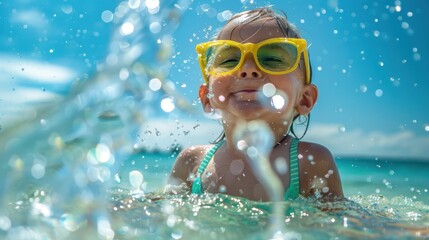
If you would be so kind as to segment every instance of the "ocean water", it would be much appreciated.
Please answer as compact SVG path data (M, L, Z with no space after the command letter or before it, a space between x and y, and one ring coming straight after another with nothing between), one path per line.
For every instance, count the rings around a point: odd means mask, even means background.
M348 196L366 195L379 195L387 198L400 197L408 198L413 201L421 202L425 204L429 204L429 183L425 180L429 163L423 161L391 158L347 157L336 157L336 161L340 174L345 194ZM144 178L152 184L145 184L146 191L152 192L163 188L173 165L177 154L174 151L170 153L142 153L134 155L122 163L121 168L118 174L121 180L116 182L121 186L131 188L129 184L129 172L135 170L142 172Z
M348 201L333 203L321 203L314 199L300 199L296 201L280 203L283 207L281 226L272 224L276 203L261 203L224 195L194 196L179 188L176 195L164 194L163 188L177 153L175 145L139 152L141 146L157 141L155 136L162 135L156 128L149 134L142 136L139 128L153 118L161 116L167 119L192 118L197 103L183 92L191 83L173 79L182 71L186 79L194 79L199 70L191 70L187 64L195 59L181 59L181 50L173 49L176 43L173 35L187 10L213 18L213 0L197 6L194 1L144 1L92 2L77 1L36 3L31 1L0 1L2 32L1 46L2 80L0 142L1 153L0 212L0 239L341 239L404 239L429 238L429 188L426 178L428 163L410 158L393 159L378 157L336 157ZM206 122L198 121L189 130L178 127L166 137L178 145L177 135L186 136ZM194 42L208 38L212 28L206 26L199 33L207 34L201 38L195 34L187 40L183 51L193 51ZM254 1L236 1L239 7L253 7ZM420 56L418 49L410 48L415 58Z
M395 159L373 159L354 157L338 157L336 160L339 168L347 201L332 203L321 203L314 199L303 199L282 203L285 210L283 220L282 239L359 239L363 238L380 239L411 239L428 237L429 199L429 189L425 179L428 163L399 161ZM111 206L110 210L116 226L115 232L119 238L130 239L137 237L145 239L262 239L276 239L272 223L272 218L275 204L255 202L242 198L218 194L208 194L201 196L190 195L187 190L181 190L175 195L164 194L163 189L175 157L175 153L139 153L124 162L113 187L108 190ZM137 190L131 186L129 174L133 171L139 171L144 177L143 187Z
M104 183L103 192L98 192L98 196L83 196L79 200L62 198L63 204L58 204L58 192L69 194L58 190L49 190L48 186L57 184L51 183L35 190L27 190L21 193L15 202L10 202L8 214L1 217L0 225L2 229L0 236L6 239L73 239L78 237L104 239L275 239L412 239L428 237L429 206L428 187L424 180L428 163L410 163L385 160L370 160L362 158L337 158L347 201L331 203L321 203L314 199L302 199L281 203L285 210L281 229L273 228L272 219L275 204L270 202L263 203L250 201L246 199L219 194L191 195L187 190L179 189L176 195L165 194L163 190L168 175L177 153L139 153L131 154L128 159L121 162L114 177ZM72 191L71 194L81 194L89 189L81 187L79 191ZM136 180L136 171L143 177ZM57 186L63 185L70 188L70 184L62 183Z

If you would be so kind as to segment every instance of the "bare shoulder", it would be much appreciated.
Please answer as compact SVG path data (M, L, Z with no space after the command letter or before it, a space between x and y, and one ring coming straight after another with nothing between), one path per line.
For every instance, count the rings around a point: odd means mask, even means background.
M211 145L199 145L197 146L191 146L184 149L180 152L176 160L172 169L168 180L168 184L175 185L179 185L185 182L188 187L192 186L192 182L189 178L191 174L195 174L202 160L207 152L211 147Z
M332 153L325 147L319 144L307 142L299 142L299 156L301 191L304 196L314 196L319 197L325 200L341 200L344 198L343 193L340 176Z
M299 142L299 154L301 154L301 160L304 156L311 159L306 159L311 162L315 157L319 161L325 161L329 162L334 161L333 156L329 149L328 150L325 146L315 143L307 142L301 141L303 142Z

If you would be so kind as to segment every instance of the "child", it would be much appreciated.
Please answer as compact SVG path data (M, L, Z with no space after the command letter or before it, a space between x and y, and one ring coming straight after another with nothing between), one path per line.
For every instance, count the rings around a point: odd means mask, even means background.
M308 57L306 41L302 39L294 26L288 22L286 17L275 13L269 6L235 14L221 30L214 41L197 45L198 56L205 82L200 88L199 96L205 112L210 113L215 111L221 114L224 133L215 145L192 146L182 151L176 161L168 181L169 185L180 185L184 183L195 193L221 193L245 198L257 201L270 201L268 194L250 166L248 157L238 149L233 137L234 129L245 121L264 120L273 131L275 144L268 159L284 187L284 199L295 199L300 195L304 197L314 196L323 200L336 201L344 198L339 174L331 153L324 147L315 143L298 142L291 123L300 117L308 117L317 99L318 93L317 87L311 83L311 68ZM260 99L264 88L280 97L280 101L270 106ZM282 170L275 167L280 159L287 167Z

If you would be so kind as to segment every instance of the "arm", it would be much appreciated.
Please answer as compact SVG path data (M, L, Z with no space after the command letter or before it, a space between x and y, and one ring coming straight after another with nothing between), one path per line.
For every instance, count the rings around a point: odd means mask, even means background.
M313 143L301 142L299 146L299 152L303 157L299 160L300 170L301 194L307 197L311 196L315 196L323 201L330 201L343 200L344 198L340 176L333 157L330 151L323 146Z

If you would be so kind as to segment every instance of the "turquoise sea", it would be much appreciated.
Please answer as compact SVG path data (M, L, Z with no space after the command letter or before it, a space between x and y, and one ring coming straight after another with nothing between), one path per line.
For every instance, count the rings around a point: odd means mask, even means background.
M321 203L313 199L301 199L297 201L281 203L285 209L282 239L415 239L428 237L429 197L429 188L426 179L428 163L424 162L393 159L375 159L359 157L337 157L336 161L339 168L346 197L349 201L330 203ZM113 219L120 222L118 226L124 231L117 231L119 237L130 238L137 236L147 239L219 239L271 239L273 235L271 221L276 204L254 202L241 198L222 195L205 195L201 197L190 195L185 191L173 196L164 194L162 191L176 154L149 154L141 153L132 156L129 160L124 162L114 187L110 189ZM133 188L129 182L129 171L139 170L144 177L143 194L138 191L133 193L129 190Z
M429 205L429 183L425 180L429 163L420 159L408 159L356 157L344 157L336 157L336 162L338 166L342 180L344 191L347 196L355 196L360 195L364 196L371 195L379 195L387 198L398 197L408 198L413 201L418 201ZM128 173L133 170L141 171L150 184L147 184L147 191L154 191L163 188L177 154L174 153L166 154L155 153L155 154L140 153L132 156L129 160L124 161L119 175L125 177L125 184L129 184L128 177ZM129 188L129 185L123 185Z
M74 176L69 176L68 166L52 166L53 170L48 170L45 177L48 182L34 180L25 177L17 178L7 174L9 181L15 181L14 185L9 187L8 197L3 197L3 214L0 219L1 237L7 239L73 239L77 238L94 239L273 239L416 239L428 237L429 197L426 175L427 163L399 161L394 159L369 159L353 157L336 158L341 175L344 189L348 201L332 203L321 203L314 199L300 199L293 201L280 203L284 211L281 229L275 228L273 222L275 203L270 202L264 203L251 201L241 198L218 194L208 194L201 196L190 195L186 190L178 189L175 195L165 194L163 190L168 175L177 153L151 153L133 153L128 159L121 162L116 171L112 171L112 177L101 185L92 183L79 183L79 170L73 171ZM97 177L102 177L103 167L97 170L89 168L85 170L98 172ZM66 183L71 177L75 179L75 183Z
M429 6L426 2L376 1L350 2L330 1L308 1L210 0L194 1L190 0L64 1L0 0L0 180L0 239L323 239L429 239L428 131L429 125L427 112L420 110L427 101L427 79L422 71L428 51L422 17ZM214 125L203 116L196 96L200 77L194 53L195 43L208 40L218 26L234 12L271 3L289 10L291 16L312 42L312 59L321 94L320 102L314 112L314 124L307 137L322 137L335 154L347 201L323 204L315 199L300 199L288 202L253 202L242 198L210 194L195 196L180 188L174 189L176 194L165 194L163 189L177 153L176 146L187 146L196 142L205 143L216 138L217 131L206 131ZM318 28L326 29L323 33L308 33ZM400 60L391 62L393 56L400 55ZM152 125L148 129L144 127L149 121Z

